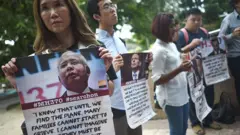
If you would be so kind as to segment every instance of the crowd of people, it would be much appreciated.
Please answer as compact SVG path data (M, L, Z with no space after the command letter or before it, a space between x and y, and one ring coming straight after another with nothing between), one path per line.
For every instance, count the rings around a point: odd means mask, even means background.
M142 135L142 126L133 129L128 126L125 109L121 90L121 74L119 70L123 66L124 62L121 54L128 53L125 42L117 36L114 27L118 22L117 5L110 0L88 0L87 5L87 10L88 14L98 25L95 34L91 29L82 11L78 6L75 0L34 0L33 5L34 16L37 30L34 46L35 54L47 54L53 52L86 48L90 45L94 44L99 46L99 56L103 59L109 78L108 85L112 88L111 103L115 132L116 135ZM199 9L195 8L189 10L186 15L184 28L179 31L179 24L171 13L159 13L153 19L151 30L154 37L156 37L156 42L151 50L152 54L148 61L152 63L152 78L156 86L155 94L160 105L166 113L168 117L170 131L170 135L185 135L188 127L188 117L190 118L192 129L198 135L205 135L204 127L208 127L217 130L222 129L220 125L214 122L210 113L201 123L197 118L194 104L189 94L189 89L186 74L192 67L191 61L181 59L181 53L187 53L201 44L201 40L209 37L206 29L202 27L202 14ZM238 101L240 105L240 72L238 72L240 59L240 1L236 0L230 0L230 4L234 11L228 15L223 19L219 34L226 40L227 46L227 52L229 68L235 80L235 85ZM69 51L61 57L58 68L60 82L69 90L63 95L72 95L76 93L72 86L78 85L72 79L76 77L69 77L70 81L64 78L67 74L66 72L68 65L75 64L82 64L82 69L78 69L85 73L82 78L77 78L87 80L90 71L84 59L80 56L75 56ZM15 74L18 70L16 66L16 58L12 58L10 61L1 67L6 77L17 90L15 78ZM209 106L212 107L214 100L214 89L213 85L207 86L204 81L206 99ZM134 73L138 73L138 67L141 63L138 56L134 54L131 59L133 70L131 77L136 78ZM86 86L79 88L83 92L92 90ZM80 62L76 60L78 62L72 62L72 60L79 58ZM24 135L28 133L23 129ZM70 75L75 76L74 71ZM73 59L69 60L71 54ZM138 78L141 75L137 74Z

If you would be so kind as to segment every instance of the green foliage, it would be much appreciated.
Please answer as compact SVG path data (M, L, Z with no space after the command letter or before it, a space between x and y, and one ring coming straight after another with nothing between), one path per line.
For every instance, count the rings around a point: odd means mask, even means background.
M25 56L29 54L30 53L29 46L33 44L34 36L35 35L34 30L34 24L32 12L32 0L7 0L3 2L0 2L0 19L1 17L0 26L0 65L2 65L10 60L10 58L15 57ZM7 45L5 44L5 40L11 40L15 42L14 46ZM0 78L2 75L2 70L0 73Z
M182 0L180 6L180 7L184 9L181 15L182 21L184 18L184 17L183 13L188 10L192 8L196 8L196 7L200 9L204 12L203 15L203 21L204 27L206 27L209 31L214 30L219 28L222 20L223 18L218 17L223 14L225 12L230 12L233 10L229 8L228 1L224 0L195 0L195 2L192 0Z
M162 12L170 12L175 14L175 16L180 18L180 23L183 22L184 17L183 12L189 9L194 7L198 7L205 10L204 17L204 26L209 30L219 29L220 24L222 19L218 16L224 12L230 12L233 10L228 7L228 1L224 0L195 0L195 2L192 0L112 0L118 4L119 25L129 24L133 27L131 31L135 33L133 41L144 49L147 49L151 43L153 43L155 39L151 33L151 26L152 20L157 13ZM32 9L32 4L33 0L0 0L0 19L1 17L0 26L0 65L4 64L12 57L16 57L25 56L33 52L31 46L33 44L35 35L35 27ZM86 0L77 0L80 7L82 9L86 12ZM94 32L97 24L87 17L90 25ZM12 40L16 43L14 46L5 45L5 40ZM0 78L3 74L0 70Z

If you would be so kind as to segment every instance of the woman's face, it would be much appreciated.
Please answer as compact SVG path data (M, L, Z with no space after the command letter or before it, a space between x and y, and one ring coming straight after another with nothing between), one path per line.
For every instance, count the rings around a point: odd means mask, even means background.
M177 41L179 37L178 33L180 26L179 24L176 24L175 31L173 37L173 42L177 42Z
M64 32L67 30L69 30L71 21L70 12L66 3L65 0L40 0L40 14L41 18L43 21L48 30L52 32L57 34L60 33Z
M177 39L176 35L177 37L176 33L177 35L177 28L175 22L173 21L169 26L169 37L172 37L172 39L170 40L174 41L175 39L176 37Z

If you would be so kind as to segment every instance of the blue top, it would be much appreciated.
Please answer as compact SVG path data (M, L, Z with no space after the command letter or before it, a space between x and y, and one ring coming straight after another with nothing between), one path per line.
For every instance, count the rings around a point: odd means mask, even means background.
M240 27L240 16L235 10L230 14L229 14L223 19L220 30L219 35L220 36L224 36L225 38L223 39L225 39L228 51L227 55L229 56L227 57L236 57L240 56L240 36L233 37L232 34L235 28Z
M110 52L113 57L115 57L119 54L127 53L127 50L124 44L118 36L114 33L113 36L109 35L107 31L101 29L97 29L96 32L96 36L99 41L103 42L106 47ZM112 108L118 109L121 110L125 110L124 103L121 90L121 73L119 70L117 73L116 71L117 77L118 78L114 80L114 91L112 96L111 97L111 102Z
M180 29L179 34L179 38L177 42L176 41L178 51L182 52L181 51L181 48L185 47L187 45L192 42L193 39L202 39L200 38L207 39L208 37L208 35L203 31L199 28L197 32L195 33L191 32L187 30L189 39L187 43L186 42L184 36L184 34ZM193 47L192 49L194 49Z

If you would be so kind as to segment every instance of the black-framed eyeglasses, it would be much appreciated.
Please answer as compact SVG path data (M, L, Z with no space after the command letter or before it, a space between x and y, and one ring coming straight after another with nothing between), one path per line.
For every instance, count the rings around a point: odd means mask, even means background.
M105 5L104 3L103 10L107 12L111 11L111 9L117 9L117 4L113 3L106 3Z

